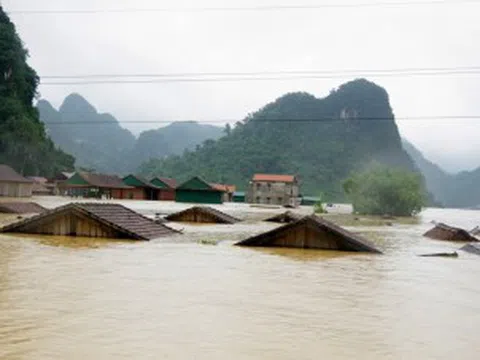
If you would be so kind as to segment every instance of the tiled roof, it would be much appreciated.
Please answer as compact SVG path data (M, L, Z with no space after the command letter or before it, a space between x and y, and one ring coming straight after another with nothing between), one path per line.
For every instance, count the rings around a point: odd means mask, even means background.
M354 233L348 231L331 222L319 217L315 215L311 215L302 218L296 221L267 232L247 239L236 244L240 246L248 246L269 247L273 246L331 250L381 253L368 240ZM291 236L296 227L301 229L304 227L309 230L307 235L307 231L298 232L304 236ZM334 240L334 245L331 244Z
M118 204L90 203L70 203L70 204L48 211L34 217L12 224L6 226L0 230L2 232L24 232L27 226L30 232L37 233L31 228L35 229L36 225L40 226L43 221L48 220L54 221L56 217L62 216L66 214L81 214L93 220L97 221L121 234L123 238L128 238L136 240L148 240L173 234L178 232L162 224L155 223L154 221L123 206Z
M194 206L183 211L176 213L170 215L166 217L167 220L172 221L204 222L211 223L216 223L231 224L241 221L236 218L211 207L205 206Z
M80 176L91 185L101 188L105 188L128 189L133 188L124 184L121 178L115 175L110 175L94 173L84 172L79 172Z
M253 181L277 182L280 182L291 183L295 181L295 176L291 175L286 175L266 174L255 174L253 178Z
M21 214L28 214L41 213L47 210L38 204L33 202L0 202L0 213Z
M32 183L33 181L24 177L16 172L14 169L7 165L0 164L0 181L8 182L27 183Z

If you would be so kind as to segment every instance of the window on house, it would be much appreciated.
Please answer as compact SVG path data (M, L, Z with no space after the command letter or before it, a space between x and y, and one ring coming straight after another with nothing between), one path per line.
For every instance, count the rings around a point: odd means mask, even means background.
M267 186L269 192L271 189L271 183L268 183Z
M260 203L260 198L258 195L256 198L256 203Z
M266 198L266 203L269 204L271 203L271 198L269 197Z
M278 204L283 204L283 198L282 197L278 197Z
M257 191L259 191L261 187L261 184L259 183L257 183L256 186Z

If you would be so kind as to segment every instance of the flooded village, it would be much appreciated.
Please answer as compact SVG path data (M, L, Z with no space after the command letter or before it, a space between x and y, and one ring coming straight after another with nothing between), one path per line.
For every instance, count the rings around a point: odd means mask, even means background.
M260 358L309 358L317 351L330 358L397 358L398 353L405 357L446 359L455 355L446 341L454 331L463 359L475 359L475 340L467 330L479 322L478 313L470 311L480 303L480 294L474 285L480 264L478 255L458 249L467 242L436 240L422 236L438 224L446 223L471 230L480 223L480 212L471 210L427 209L412 219L375 217L354 215L350 205L330 204L326 213L316 217L313 205L301 205L301 198L292 199L287 196L298 191L290 189L279 197L281 184L268 184L263 173L261 185L252 178L251 189L261 191L254 204L245 202L253 192L241 199L232 186L209 183L198 177L177 185L173 180L158 177L156 183L131 175L123 179L77 172L43 184L53 195L29 195L34 183L10 174L8 187L4 178L0 182L9 196L0 198L0 208L11 214L0 214L0 220L6 232L0 235L0 295L2 330L0 353L2 358L13 359L25 356L38 359L59 358L103 357L105 346L114 346L118 358L133 358L140 353L155 358L159 353L178 358L189 357L194 346L213 358L249 358L260 352ZM419 255L458 252L458 258L423 257ZM297 337L298 346L292 347L285 335ZM134 338L123 330L134 326ZM448 328L441 325L455 318ZM274 326L280 333L269 331Z
M384 1L368 3L277 0L230 2L211 0L174 2L145 0L130 3L112 0L68 1L0 0L0 360L68 360L193 359L198 360L389 359L477 360L480 323L480 189L478 101L480 67L474 40L480 36L480 1Z

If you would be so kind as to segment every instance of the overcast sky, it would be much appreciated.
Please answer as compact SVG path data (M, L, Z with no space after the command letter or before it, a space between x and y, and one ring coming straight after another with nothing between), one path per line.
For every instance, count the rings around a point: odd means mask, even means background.
M50 0L46 2L35 0L0 0L6 11L12 11L11 17L31 54L30 63L41 76L100 74L135 74L281 71L425 68L479 66L480 2L460 2L438 5L380 6L265 11L165 12L98 13L92 14L31 14L13 13L19 10L83 10L221 7L242 7L272 5L302 5L338 3L324 0L244 0L240 1L192 0L163 1L159 0ZM111 112L120 122L169 120L209 120L240 119L288 91L307 91L320 98L352 76L342 78L281 80L277 81L183 82L144 84L40 85L40 95L58 108L65 96L73 92L79 92L101 112ZM450 75L437 76L397 76L393 77L365 76L387 89L402 136L411 141L430 159L450 171L466 170L480 166L480 119L408 120L400 118L424 116L480 115L480 74ZM162 126L163 124L123 124L136 133L143 129ZM362 3L389 2L393 0L362 0Z

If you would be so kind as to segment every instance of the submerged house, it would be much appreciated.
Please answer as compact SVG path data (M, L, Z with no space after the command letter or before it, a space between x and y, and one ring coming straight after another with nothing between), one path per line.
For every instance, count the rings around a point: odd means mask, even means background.
M158 187L159 189L159 196L158 200L167 201L175 201L176 193L176 189L177 185L176 180L170 178L160 177L155 177L149 182L152 184Z
M254 204L268 204L295 207L299 206L299 185L297 177L292 175L259 174L255 174L249 184L247 198L247 202Z
M134 188L123 183L122 179L115 175L109 175L84 172L77 172L72 176L61 184L61 188L69 195L74 196L78 196L90 198L100 198L127 199L129 198L129 194Z
M53 195L54 193L54 185L50 183L49 183L47 179L43 177L33 176L28 176L27 178L33 181L33 185L32 192L33 195Z
M287 211L283 213L266 219L264 220L268 222L281 223L289 223L297 221L301 219L302 217L301 215L294 213L290 211Z
M145 179L140 176L135 175L131 174L123 178L123 182L127 185L132 187L127 194L127 199L144 200L159 200L159 193L161 188L152 183Z
M377 249L364 238L340 227L335 224L317 216L311 215L302 218L296 221L267 232L247 239L236 244L240 246L265 247L280 247L344 251L382 253Z
M233 224L241 220L215 209L211 207L203 206L196 206L180 212L169 215L164 219L171 221L185 222L196 223L208 223L229 224Z
M38 204L33 202L0 202L0 213L9 214L30 214L41 213L47 210Z
M0 196L9 197L31 197L33 188L33 181L24 177L16 172L14 169L7 165L0 164Z
M438 223L435 227L423 234L423 236L433 239L439 240L454 241L470 241L474 242L479 241L476 237L467 231L463 229L450 226L443 223Z
M41 214L4 227L0 231L0 232L51 235L78 236L100 238L106 238L140 240L149 240L160 237L172 235L179 232L156 222L121 205L117 204L85 203L71 203L52 210L44 212Z
M224 191L220 189L205 181L199 177L194 177L180 185L176 189L176 202L193 203L223 204L224 199Z

